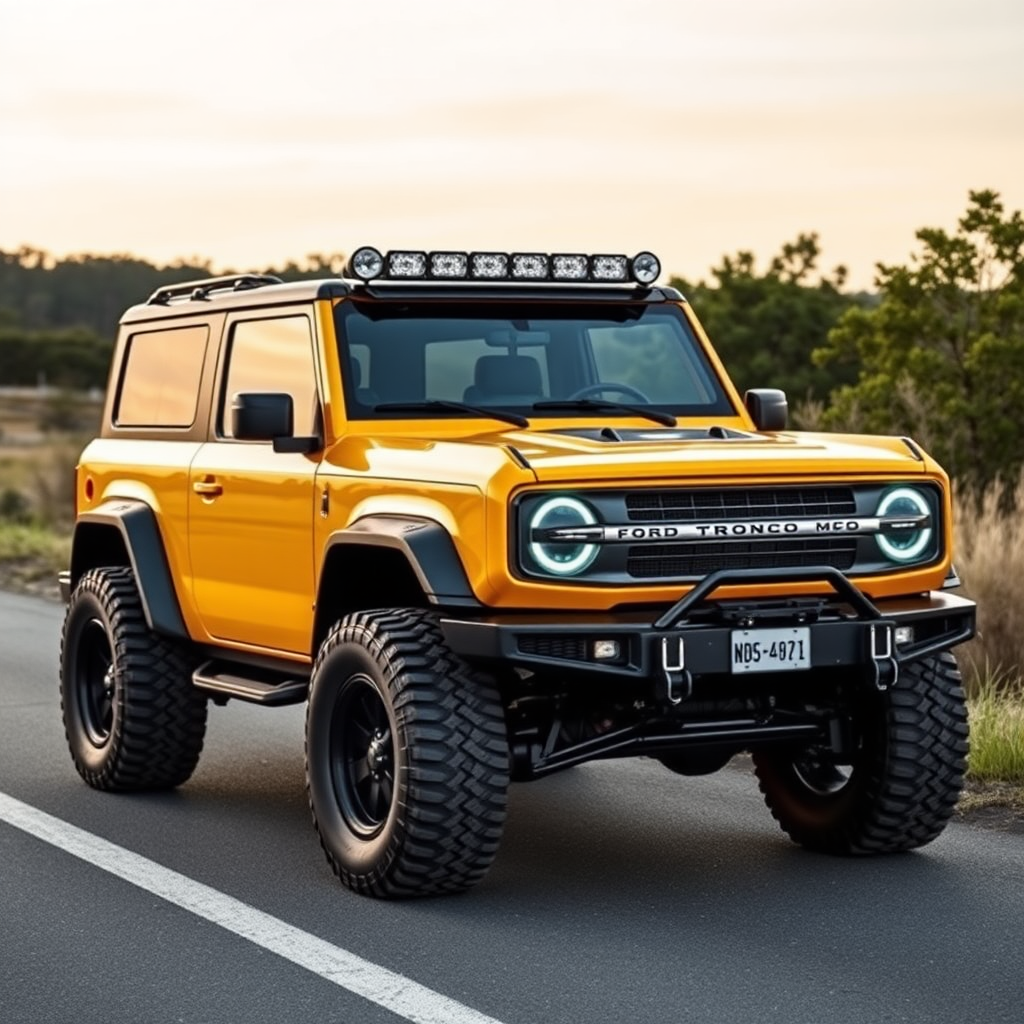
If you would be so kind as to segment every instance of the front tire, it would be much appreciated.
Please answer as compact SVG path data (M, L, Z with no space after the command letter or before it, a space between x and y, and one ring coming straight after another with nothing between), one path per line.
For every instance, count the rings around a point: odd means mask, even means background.
M963 787L968 745L966 701L954 655L947 652L901 665L898 681L884 693L868 695L851 717L857 745L852 756L841 761L822 749L783 753L776 750L757 751L753 756L755 772L766 803L782 828L797 844L820 852L849 855L902 852L925 845L941 833L952 814Z
M124 566L93 569L82 576L69 600L63 628L60 662L61 709L67 741L75 767L84 780L95 789L118 791L172 788L184 782L193 774L202 748L207 716L206 697L191 684L192 663L180 647L149 630L132 570Z
M306 721L306 776L313 821L329 864L345 885L358 893L384 898L398 898L464 890L482 880L497 853L505 819L509 764L503 709L495 688L475 675L449 650L433 617L418 609L398 609L355 613L340 620L325 639L313 668Z

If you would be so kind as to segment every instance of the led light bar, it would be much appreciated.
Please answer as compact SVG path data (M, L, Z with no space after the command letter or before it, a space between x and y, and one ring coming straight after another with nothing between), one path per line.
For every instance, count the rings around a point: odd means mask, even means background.
M644 251L631 258L618 254L546 253L532 252L516 253L490 252L392 250L383 256L379 250L366 246L356 250L344 270L344 276L364 281L383 279L412 280L547 282L569 282L615 284L637 283L645 286L652 285L661 274L660 262L654 254Z
M463 252L431 252L430 257L430 273L433 278L464 278L467 274L468 255Z
M472 277L478 279L502 279L508 277L508 255L500 252L471 253L470 264Z
M386 263L389 276L400 278L421 278L426 276L427 262L427 253L417 251L393 251L388 253Z

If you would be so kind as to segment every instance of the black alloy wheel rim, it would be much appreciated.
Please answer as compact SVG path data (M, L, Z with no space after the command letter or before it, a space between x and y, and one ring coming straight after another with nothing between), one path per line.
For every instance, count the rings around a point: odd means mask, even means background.
M848 786L853 774L852 766L840 765L819 754L809 752L806 756L793 762L793 769L803 785L817 796L828 797L838 794Z
M368 676L360 673L352 676L345 682L336 703L331 727L330 754L331 772L337 803L346 822L352 831L363 838L371 838L382 830L389 817L394 797L396 772L393 731L384 700L378 688Z
M108 741L112 733L114 712L115 673L112 650L105 626L95 617L87 622L79 638L75 677L75 697L83 728L88 739L95 747L103 747Z

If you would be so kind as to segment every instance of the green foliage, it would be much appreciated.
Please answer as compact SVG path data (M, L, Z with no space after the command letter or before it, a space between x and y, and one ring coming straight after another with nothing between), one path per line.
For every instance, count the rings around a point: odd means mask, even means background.
M990 678L981 683L969 703L971 750L969 761L969 775L977 780L1024 783L1024 689L1009 687L997 680Z
M160 286L234 271L214 271L208 261L194 259L160 267L130 256L75 255L59 261L43 251L24 246L13 253L0 250L0 386L34 386L41 381L51 386L72 389L105 388L112 347L120 315L130 306L142 302ZM268 268L263 272L276 274L285 280L337 276L345 259L339 254L310 254L303 265L291 261L282 268Z
M105 387L112 353L112 340L83 328L69 328L53 330L28 330L18 327L0 327L0 386L33 387L41 383L62 388L85 390Z
M1019 210L1007 215L998 194L992 191L970 192L970 203L954 234L930 227L916 232L922 250L906 265L878 265L876 281L883 295L876 308L850 308L813 357L819 367L856 366L857 381L838 390L825 420L830 426L911 435L922 441L960 482L979 489L999 477L1013 477L1024 463L1024 241L1024 221Z
M32 520L32 511L28 499L19 491L11 487L5 487L0 493L0 521L9 523L26 524Z
M834 388L857 379L851 366L815 367L809 357L812 350L825 344L828 333L847 309L858 308L868 300L842 292L847 271L839 266L830 277L817 275L817 264L820 253L817 234L800 234L795 242L785 244L763 275L757 272L753 255L749 251L723 257L721 264L711 271L714 282L692 284L676 277L670 282L690 300L739 390L769 385L785 389L791 398L825 400Z

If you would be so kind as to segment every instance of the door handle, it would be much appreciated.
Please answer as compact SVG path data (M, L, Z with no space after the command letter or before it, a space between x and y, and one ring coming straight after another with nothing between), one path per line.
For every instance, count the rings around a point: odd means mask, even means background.
M216 497L223 493L223 486L214 480L195 481L192 485L194 492L204 497Z

